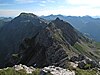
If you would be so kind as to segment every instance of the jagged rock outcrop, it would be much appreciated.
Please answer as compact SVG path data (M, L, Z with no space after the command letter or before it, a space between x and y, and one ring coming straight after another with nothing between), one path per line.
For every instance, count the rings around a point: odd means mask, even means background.
M78 65L76 66L80 68L83 69L87 69L99 67L99 64L98 64L93 60L82 55L78 55L80 56L74 56L70 58L70 61Z

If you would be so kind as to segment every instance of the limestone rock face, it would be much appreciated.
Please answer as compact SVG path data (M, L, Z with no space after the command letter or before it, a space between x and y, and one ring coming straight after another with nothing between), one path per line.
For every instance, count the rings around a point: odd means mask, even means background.
M34 70L35 72L35 68L31 67L27 67L26 65L18 64L20 65L15 65L13 68L17 71L21 70L25 70L27 74L31 74Z
M41 75L43 75L43 71L45 75L47 72L48 74L48 72L52 74L53 75L75 75L75 71L73 71L67 70L59 67L51 66L47 66L49 67L44 67L42 70Z

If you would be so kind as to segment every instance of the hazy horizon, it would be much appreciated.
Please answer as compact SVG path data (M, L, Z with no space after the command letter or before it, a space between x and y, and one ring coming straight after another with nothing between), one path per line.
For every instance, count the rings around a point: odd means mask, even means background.
M52 14L56 15L59 14L67 16L84 16L88 15L93 17L96 16L94 17L99 17L100 15L100 1L90 0L0 0L0 16L14 17L18 15L22 12L32 13L37 15L39 16L43 15L46 16Z
M90 16L90 15L83 15L83 16L63 15L63 14L55 14L55 15L54 14L48 14L48 15L37 15L37 16L42 17L42 16L51 16L51 15L57 16L57 15L62 15L62 16L68 17L68 16L71 16L71 17L84 17L84 16L88 16L93 18L100 18L100 16ZM20 15L21 13L28 13L28 12L22 12L17 14L17 15L14 15L14 16L0 16L0 18L14 18ZM29 12L31 13L34 14L34 12ZM35 14L36 15L36 14Z

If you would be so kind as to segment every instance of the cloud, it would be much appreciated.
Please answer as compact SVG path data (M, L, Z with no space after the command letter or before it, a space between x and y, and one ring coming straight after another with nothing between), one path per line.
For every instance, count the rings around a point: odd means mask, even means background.
M98 9L94 9L88 8L87 10L87 7L82 6L75 8L74 7L70 8L65 9L67 8L58 9L50 10L46 9L48 10L43 10L42 12L42 10L38 12L37 13L37 14L41 15L45 15L56 14L54 15L60 14L65 15L78 16L83 16L87 15L94 16L99 16L100 12L100 10Z
M33 13L40 16L43 15L47 15L54 14L55 15L60 14L65 15L78 16L83 16L87 15L94 16L100 16L100 12L99 8L93 8L95 9L88 8L84 6L82 6L74 8L74 7L69 8L65 9L67 8L63 8L63 6L62 6L57 9L47 9L45 8L41 9L32 11L34 10L16 10L18 9L14 10L6 10L2 9L2 11L0 8L0 16L16 16L22 12ZM60 10L60 8L61 8L61 9Z
M47 3L55 3L55 0L41 0L40 3L46 4Z
M42 1L38 2L39 4L38 5L42 7L46 6L47 1Z
M94 6L92 7L96 6L100 6L100 0L65 0L67 4L68 3L72 5L79 5L90 6Z
M40 3L39 6L43 6L41 7L47 6L43 3Z
M53 3L55 3L55 1L53 0L43 0L39 2L42 4Z
M0 10L0 16L14 16L15 14L15 16L19 13L21 12L18 10L2 10L4 9Z
M1 4L0 2L0 6L4 6L15 5L13 4L3 3Z
M28 13L32 13L34 12L32 11L28 10L30 11L26 10L19 10L15 9L17 10L11 9L6 9L8 10L0 9L0 16L11 17L15 17L19 15L20 13L24 12ZM33 13L35 14L37 13L35 12Z
M43 6L41 7L47 6L48 8L48 4L52 3L56 3L55 2L54 0L40 0L42 1L38 1L39 6Z
M25 10L24 12L33 12L34 10L34 14L39 15L43 15L58 14L68 15L77 16L83 16L85 15L96 16L98 15L99 17L100 13L100 1L98 0L99 1L93 0L63 0L65 1L58 0L58 2L57 4L56 2L57 0L16 0L18 4L19 3L34 3L34 2L37 4L32 6L34 7L27 7L26 10L24 8L19 8L19 10L15 9L17 10L10 10L9 9L11 6L9 7L8 10L6 10L7 8L2 10L0 8L0 13L1 17L3 15L8 16L6 15L11 16L11 15L15 16L17 16L15 15L24 11L21 10ZM6 7L6 4L2 4L0 5L5 5ZM28 9L29 8L31 9Z
M16 0L17 3L32 3L36 1L33 0Z
M44 4L48 1L41 1L41 3L45 3Z
M51 3L55 3L55 0L46 0L46 1Z

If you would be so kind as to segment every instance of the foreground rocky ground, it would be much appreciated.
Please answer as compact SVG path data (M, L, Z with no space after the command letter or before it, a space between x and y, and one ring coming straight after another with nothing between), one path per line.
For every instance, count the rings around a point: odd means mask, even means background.
M8 67L3 69L0 69L0 75L100 75L100 70L94 69L89 70L85 70L77 68L75 69L76 68L72 69L71 68L69 69L64 69L60 67L50 66L39 69L40 68L33 68L32 66L28 67L26 65L18 64L20 65L16 65L12 67Z

